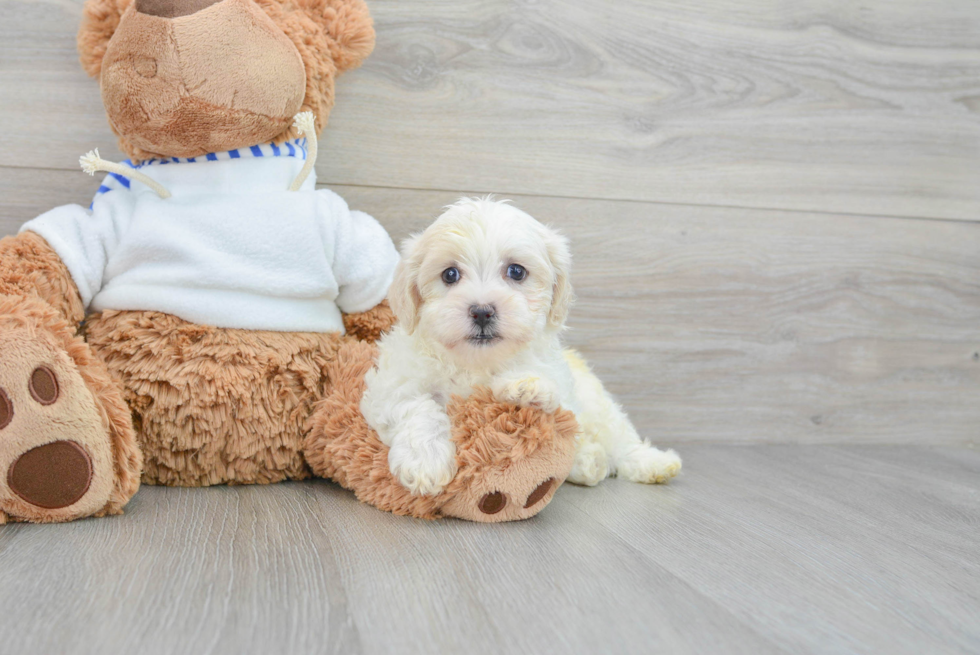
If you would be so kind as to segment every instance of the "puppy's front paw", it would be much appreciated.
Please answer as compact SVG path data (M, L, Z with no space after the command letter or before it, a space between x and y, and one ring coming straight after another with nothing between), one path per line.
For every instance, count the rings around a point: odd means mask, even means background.
M617 476L635 482L650 484L659 483L665 483L680 472L682 466L681 457L673 450L660 450L647 443L634 447L616 461Z
M507 402L523 407L534 407L549 413L556 411L560 405L557 385L552 381L536 377L526 377L518 379L502 380L493 385L492 390L496 398L502 402Z
M607 456L604 449L598 444L593 442L583 442L577 447L572 470L567 478L569 482L580 485L593 486L597 484L607 477L609 472Z
M389 451L389 468L400 483L414 495L424 495L431 496L438 495L455 476L457 471L455 457L456 447L446 434L446 438L427 438L415 440L400 438L395 439Z

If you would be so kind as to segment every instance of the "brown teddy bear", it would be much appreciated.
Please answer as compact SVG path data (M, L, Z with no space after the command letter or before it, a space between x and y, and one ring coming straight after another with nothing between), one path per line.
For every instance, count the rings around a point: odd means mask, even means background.
M351 210L336 193L315 189L316 138L332 109L335 75L358 65L372 51L375 32L363 0L87 0L78 40L83 68L99 79L109 122L131 160L115 165L91 153L81 161L88 172L109 171L90 207L61 206L25 224L19 235L0 240L0 520L52 522L119 513L141 483L198 486L226 483L266 483L318 474L333 477L384 509L420 516L522 518L541 508L561 478L572 427L567 416L545 417L477 397L454 408L460 442L461 474L452 492L434 499L416 499L392 487L386 463L362 426L359 443L332 438L323 429L342 420L355 427L356 384L371 356L337 358L356 339L373 340L395 320L384 300L398 256L387 234L371 216ZM532 482L540 489L526 511L515 506Z

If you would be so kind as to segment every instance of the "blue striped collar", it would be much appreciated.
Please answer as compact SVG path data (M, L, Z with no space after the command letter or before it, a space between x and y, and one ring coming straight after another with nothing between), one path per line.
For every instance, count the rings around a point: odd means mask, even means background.
M121 163L135 169L139 169L151 165L162 165L176 163L191 163L264 157L293 157L303 160L307 159L307 138L299 138L279 145L272 143L259 145L217 153L210 153L196 157L186 158L173 157L169 158L153 158L134 165L129 158Z
M201 156L189 158L154 158L135 164L129 159L122 161L124 165L134 169L139 169L149 166L172 164L197 163L266 157L273 158L277 157L294 158L305 161L308 153L306 138L300 138L277 145L272 143L259 145L217 153L210 153ZM93 209L95 198L117 189L130 189L131 181L128 177L115 173L108 173L97 191L89 208Z

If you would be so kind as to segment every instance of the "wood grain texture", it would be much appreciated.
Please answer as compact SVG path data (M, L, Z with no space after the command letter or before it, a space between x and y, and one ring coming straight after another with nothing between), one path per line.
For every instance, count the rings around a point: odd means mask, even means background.
M488 188L498 192L976 220L980 213L980 6L973 0L876 0L856 4L847 0L708 2L629 2L466 0L460 2L372 0L378 35L377 51L363 68L342 79L318 168L322 180L334 183L428 189ZM81 72L73 41L80 14L81 0L1 0L0 5L0 165L73 169L79 155L98 145L104 154L115 156L96 85Z
M593 489L563 486L550 507L533 520L517 524L483 525L455 521L425 522L388 515L356 502L352 495L327 482L205 489L142 488L123 516L56 526L8 525L0 529L1 613L7 626L0 651L14 653L327 653L731 653L974 653L980 648L980 546L980 454L960 448L819 446L689 446L683 476L664 488L609 481Z
M642 433L665 445L696 441L782 442L976 443L980 436L980 223L820 215L792 212L664 205L649 203L514 196L517 204L542 220L556 225L571 237L575 259L572 278L579 299L571 315L567 341L585 354L607 385L625 405ZM99 182L76 172L0 170L0 215L12 217L1 227L11 233L21 221L62 202L85 202ZM333 186L352 206L376 215L397 241L426 225L460 193Z

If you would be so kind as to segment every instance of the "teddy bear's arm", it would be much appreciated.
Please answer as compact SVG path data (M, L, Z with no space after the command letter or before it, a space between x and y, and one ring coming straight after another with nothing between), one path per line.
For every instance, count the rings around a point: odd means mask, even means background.
M363 212L350 210L344 200L337 193L321 188L318 192L318 220L322 227L326 252L338 291L335 301L338 308L345 314L350 315L373 312L383 321L388 321L386 309L378 310L378 306L385 299L400 257L389 235L376 219ZM372 316L352 320L355 326L366 322L373 323L376 317Z
M372 343L378 340L382 333L388 331L394 325L396 318L389 306L388 301L384 300L373 308L364 312L345 314L343 317L346 333L359 340Z
M128 189L122 189L98 194L93 202L93 210L87 210L76 204L59 206L22 225L20 230L21 234L29 232L38 235L56 255L71 277L73 288L80 298L83 313L102 288L105 270L110 254L114 251L120 235L125 232L131 219L133 198Z
M64 263L42 236L26 230L17 236L10 236L0 240L0 295L38 297L45 301L72 324L77 324L84 316L84 306L78 289Z

